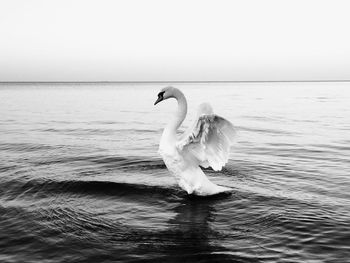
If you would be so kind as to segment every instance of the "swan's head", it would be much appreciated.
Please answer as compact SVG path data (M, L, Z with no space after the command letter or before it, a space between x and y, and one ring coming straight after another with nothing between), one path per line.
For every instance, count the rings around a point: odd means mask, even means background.
M175 96L174 97L176 90L174 87L169 86L164 88L158 93L158 97L154 104L155 105L162 101L167 99L170 98L174 98Z

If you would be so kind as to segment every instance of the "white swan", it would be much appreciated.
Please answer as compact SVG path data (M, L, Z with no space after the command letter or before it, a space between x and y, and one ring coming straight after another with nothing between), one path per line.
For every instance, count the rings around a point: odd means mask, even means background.
M214 114L211 106L207 103L201 104L198 111L198 115L192 127L179 138L177 137L176 132L179 127L185 118L187 113L187 102L185 96L179 89L172 87L166 87L159 92L158 97L154 105L164 100L171 98L175 98L178 103L178 109L174 117L168 124L164 130L161 139L159 147L159 152L163 159L167 168L175 177L180 187L189 194L204 195L211 195L232 190L231 188L220 186L213 183L207 178L200 167L201 166L206 168L210 166L216 171L221 170L223 166L227 163L230 147L233 141L234 131L233 125L225 119Z

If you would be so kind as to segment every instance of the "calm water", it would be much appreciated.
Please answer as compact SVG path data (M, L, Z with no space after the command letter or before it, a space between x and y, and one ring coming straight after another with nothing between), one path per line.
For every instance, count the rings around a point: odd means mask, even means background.
M75 85L66 84L18 85L0 84L0 262L136 262L140 261L159 262L346 262L350 256L350 83L256 83L252 84L180 84L174 85L183 90L189 101L189 114L184 126L188 126L200 102L209 101L217 113L233 122L237 129L236 143L232 148L229 163L222 172L205 171L213 181L234 188L233 194L206 198L189 197L178 188L156 151L162 130L177 104L172 100L153 106L161 84L130 85L105 84Z

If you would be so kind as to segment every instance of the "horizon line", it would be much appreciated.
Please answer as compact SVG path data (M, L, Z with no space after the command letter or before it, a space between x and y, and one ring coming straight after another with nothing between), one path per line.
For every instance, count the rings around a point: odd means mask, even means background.
M186 84L196 84L194 83L203 84L220 83L224 84L235 83L300 83L323 82L350 82L350 80L233 80L223 81L217 80L201 81L167 81L162 81L0 81L0 84L91 84L95 83L106 84L155 84L169 83Z

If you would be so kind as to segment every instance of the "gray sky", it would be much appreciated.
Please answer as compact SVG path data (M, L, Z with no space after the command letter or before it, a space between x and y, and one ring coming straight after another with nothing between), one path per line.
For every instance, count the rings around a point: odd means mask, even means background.
M279 80L350 80L350 1L322 0L265 1L178 0L174 1L158 0L96 1L82 0L0 0L0 81L191 81Z

